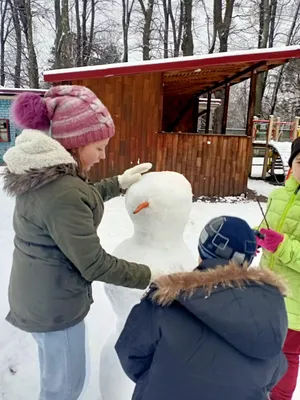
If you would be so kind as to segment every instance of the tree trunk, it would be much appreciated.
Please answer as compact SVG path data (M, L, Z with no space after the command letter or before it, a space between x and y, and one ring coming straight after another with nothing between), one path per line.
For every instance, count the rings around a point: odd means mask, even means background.
M184 29L182 44L182 48L183 56L186 56L193 55L194 51L193 37L192 28L192 20L193 4L193 0L184 0L184 21L183 25Z
M271 110L270 114L273 115L274 113L277 101L278 92L280 87L283 74L285 66L285 64L284 63L281 67L279 74L278 73L277 78L272 97L271 104ZM291 25L286 43L286 47L287 46L291 45L292 39L295 29L297 21L300 11L300 0L298 2L298 4L294 14L293 20Z
M13 2L13 0L8 0L11 9L14 27L16 39L16 58L14 72L14 87L16 88L20 88L21 86L21 73L22 51L22 32L20 22L18 15L18 9Z
M28 55L28 64L29 86L32 88L39 88L39 76L37 59L33 39L32 13L31 8L31 0L16 0L15 3L17 6L18 11L22 25L26 40Z
M61 5L60 0L55 0L55 24L56 28L55 47L55 68L57 69L61 68L62 64L61 55L61 51L63 39L62 25L61 20Z
M270 35L270 25L272 8L274 12L274 5L270 5L269 0L261 0L260 4L259 13L259 31L258 44L258 48L266 48L268 44ZM255 115L260 117L262 114L262 102L264 94L267 78L267 71L258 75L257 80L256 92ZM273 21L275 27L275 19L276 15L273 16L274 22Z
M146 9L145 4L144 4L143 0L139 0L140 5L144 16L143 37L143 60L150 60L150 53L151 47L150 49L151 33L151 28L153 13L154 4L154 0L148 0L148 5Z
M95 27L95 2L96 4L95 0L91 0L91 20L89 37L88 50L88 65L89 63L91 58L94 41L95 31L94 33Z
M80 67L80 66L84 65L82 63L82 43L81 30L80 13L79 0L75 0L75 5L76 25L76 66Z
M164 58L168 58L169 54L169 48L168 50L169 42L169 29L170 11L169 6L171 5L170 0L162 0L163 2L164 22L164 33L163 40L164 54Z
M214 0L214 32L216 32L214 35L210 52L213 52L216 42L216 34L218 35L219 41L219 52L228 52L228 40L231 26L232 22L233 10L235 0L227 0L224 17L224 20L222 16L222 0ZM215 110L214 114L213 127L214 133L220 134L222 129L222 121L224 109L225 91L221 90L215 93L215 97L222 100L222 105Z
M70 30L69 15L69 4L68 0L62 0L61 5L61 27L62 31L61 40L61 58L64 68L69 68L73 66L73 40L72 35Z
M122 0L122 20L123 40L123 46L124 48L123 53L123 57L122 61L124 62L128 62L129 52L128 39L128 35L131 17L132 10L134 3L135 0L131 0L131 2L129 5L129 0Z
M87 0L83 0L82 2L83 6L82 13L82 51L83 57L82 55L83 65L86 66L87 64L88 54L88 47L87 28Z
M0 38L0 85L3 86L5 85L5 77L6 79L5 72L5 47L7 35L6 37L5 33L5 29L6 25L5 23L7 12L8 3L7 0L1 0L0 5L1 3L1 7Z
M169 0L170 19L171 21L173 35L174 47L174 52L173 56L175 57L179 57L180 47L181 42L182 38L183 29L184 17L184 5L183 0L180 0L180 10L178 26L177 28L174 14L172 9L172 5L171 0ZM177 29L178 27L178 31L177 33Z

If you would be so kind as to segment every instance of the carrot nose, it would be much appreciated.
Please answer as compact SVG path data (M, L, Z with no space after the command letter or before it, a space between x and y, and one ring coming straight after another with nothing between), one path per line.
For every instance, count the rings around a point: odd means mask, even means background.
M136 209L133 212L133 214L137 214L138 213L142 210L149 207L149 202L146 201L138 205Z

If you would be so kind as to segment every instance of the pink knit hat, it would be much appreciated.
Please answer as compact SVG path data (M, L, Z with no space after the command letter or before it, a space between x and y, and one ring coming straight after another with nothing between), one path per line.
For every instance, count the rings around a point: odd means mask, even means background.
M24 128L41 130L47 132L51 125L51 136L67 149L71 149L86 145L93 142L110 138L114 135L115 129L113 121L107 109L92 91L86 87L73 85L75 86L58 86L52 88L46 93L44 99L39 95L32 93L21 93L15 100L12 106L12 115L15 122L18 126Z

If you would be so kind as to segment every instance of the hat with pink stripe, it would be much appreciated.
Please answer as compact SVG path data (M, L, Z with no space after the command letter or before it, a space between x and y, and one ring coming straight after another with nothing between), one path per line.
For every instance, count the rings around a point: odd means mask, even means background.
M35 129L48 132L51 126L51 136L67 149L72 149L84 146L90 143L110 138L114 135L115 131L114 123L110 114L107 109L94 93L89 89L83 86L67 85L53 87L47 92L43 98L36 94L32 93L23 93L17 96L12 106L12 116L17 125L23 128Z

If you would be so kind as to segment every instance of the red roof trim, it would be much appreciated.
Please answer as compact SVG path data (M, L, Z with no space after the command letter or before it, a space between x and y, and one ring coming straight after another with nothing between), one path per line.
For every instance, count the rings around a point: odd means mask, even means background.
M44 73L44 80L48 82L57 82L81 79L101 78L111 76L115 76L156 72L160 72L189 69L194 69L228 64L251 63L255 63L264 60L268 61L283 60L293 58L300 58L300 46L292 46L275 49L263 49L240 52L224 53L212 54L199 56L175 58L170 59L149 61L133 63L124 63L105 65L93 67L83 67L52 71L48 71Z
M19 88L0 88L0 95L17 95L26 92L26 93L31 92L35 94L42 95L46 94L46 90L33 89Z

